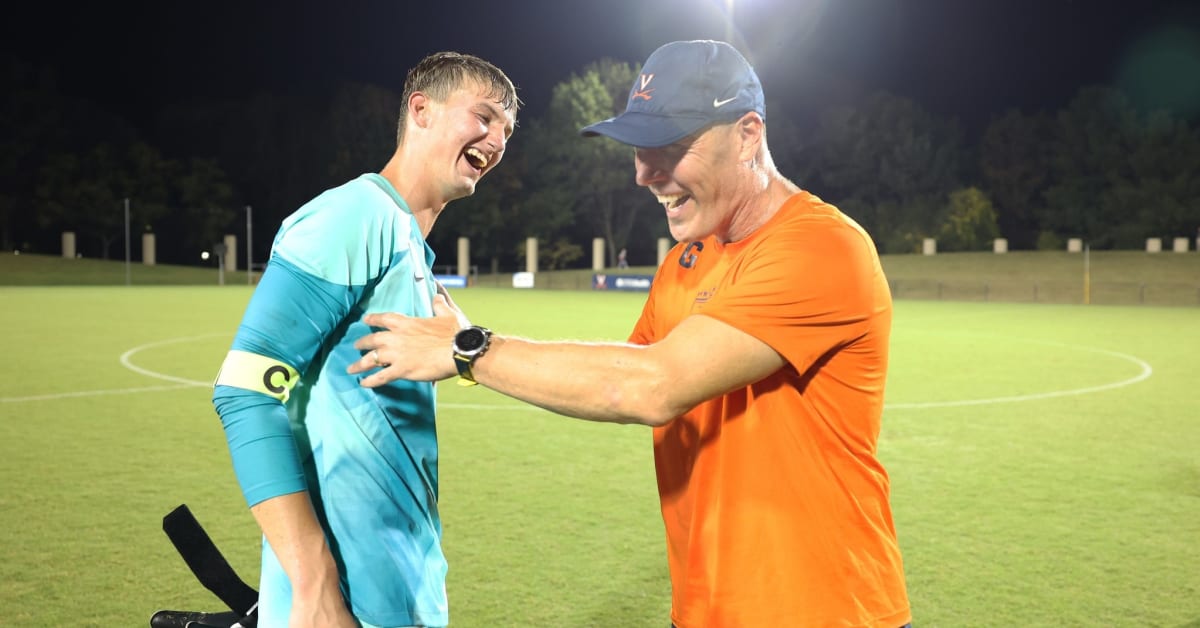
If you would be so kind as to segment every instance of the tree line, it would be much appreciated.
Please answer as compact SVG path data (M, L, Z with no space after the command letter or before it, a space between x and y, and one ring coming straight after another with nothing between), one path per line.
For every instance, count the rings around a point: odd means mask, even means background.
M884 92L801 119L771 100L768 84L767 135L775 162L784 175L850 214L873 235L882 253L917 252L924 237L936 237L940 251L989 249L993 237L1006 237L1013 249L1058 249L1070 237L1083 238L1094 249L1143 247L1146 237L1194 236L1200 226L1200 130L1193 121L1168 111L1140 112L1120 90L1101 85L1082 88L1060 111L1009 111L992 119L976 137L969 137L959 122L936 115L910 99ZM279 221L322 190L381 167L393 151L400 94L378 85L343 84L328 95L259 93L243 100L187 103L164 108L142 127L86 101L62 97L47 71L11 59L6 62L10 86L0 119L0 247L57 254L61 231L76 231L81 252L96 257L115 255L124 233L123 199L129 198L134 232L158 233L161 263L193 263L225 233L244 233L244 207L253 206L257 259L263 259ZM595 236L606 239L610 266L624 247L635 265L654 263L656 239L669 235L656 199L633 183L632 149L603 138L583 140L577 133L581 126L619 113L639 68L621 61L602 58L556 84L542 115L522 117L502 165L486 177L474 196L451 204L429 238L441 260L454 260L457 237L471 238L473 262L485 272L522 269L525 238L538 237L542 269L586 265L584 250Z

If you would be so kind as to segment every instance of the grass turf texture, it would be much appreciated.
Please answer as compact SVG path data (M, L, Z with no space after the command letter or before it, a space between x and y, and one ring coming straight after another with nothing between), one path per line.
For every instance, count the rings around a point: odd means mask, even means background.
M880 452L892 478L892 498L917 626L1199 626L1200 617L1200 424L1194 389L1200 361L1200 318L1193 308L1122 307L898 301L892 364ZM140 626L155 609L219 610L222 606L193 577L160 530L161 516L186 501L243 578L256 584L259 543L256 527L239 495L208 389L251 292L246 286L0 288L0 321L6 358L0 369L0 601L0 626ZM648 428L565 420L484 390L440 385L441 496L454 626L664 626L669 604L661 519L657 512ZM453 291L473 320L497 330L540 338L619 339L627 334L642 304L642 295L475 289Z

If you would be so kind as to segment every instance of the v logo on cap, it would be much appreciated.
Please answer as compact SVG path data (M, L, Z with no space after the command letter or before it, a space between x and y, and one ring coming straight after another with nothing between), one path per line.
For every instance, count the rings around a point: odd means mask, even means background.
M647 87L654 77L654 74L640 74L640 89L636 90L630 97L630 101L639 99L648 101L652 99L651 93L655 90L653 88L647 89Z

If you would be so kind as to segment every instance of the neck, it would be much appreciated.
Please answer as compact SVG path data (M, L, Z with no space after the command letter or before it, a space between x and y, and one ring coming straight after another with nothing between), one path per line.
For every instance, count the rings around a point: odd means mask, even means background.
M379 173L387 179L405 201L413 215L421 231L423 237L427 237L435 221L447 203L433 190L429 189L428 185L422 186L420 182L432 180L424 171L426 164L407 155L402 145Z
M768 222L779 210L789 197L800 191L799 187L775 171L763 175L766 180L764 185L760 182L757 189L748 199L741 209L733 217L726 232L727 237L721 239L726 243L739 241L751 235Z

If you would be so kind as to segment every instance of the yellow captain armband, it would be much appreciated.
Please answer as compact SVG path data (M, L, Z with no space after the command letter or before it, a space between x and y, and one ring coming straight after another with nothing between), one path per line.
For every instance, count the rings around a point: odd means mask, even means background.
M262 393L285 402L298 380L299 373L296 369L273 358L238 350L231 350L227 355L216 378L214 385L224 385Z

